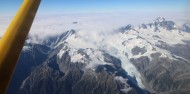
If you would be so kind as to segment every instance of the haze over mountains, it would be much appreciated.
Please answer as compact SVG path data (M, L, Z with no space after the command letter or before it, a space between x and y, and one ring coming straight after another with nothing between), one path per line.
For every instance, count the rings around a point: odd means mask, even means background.
M175 19L168 16L163 17L155 16L150 16L126 17L126 15L133 15L129 13L125 15L114 14L110 15L106 14L94 14L69 16L59 15L49 16L45 19L38 17L38 22L34 22L34 27L27 39L18 63L9 88L7 94L84 94L147 94L151 93L162 94L188 94L190 91L190 36L190 25L187 20L181 20L180 16L176 16Z
M95 32L93 31L100 32L106 32L113 31L113 29L116 29L122 26L124 26L128 24L131 24L136 26L141 24L144 23L150 22L158 17L163 17L169 20L175 21L177 25L181 26L180 25L190 20L189 17L189 16L182 12L130 12L122 13L124 12L120 12L116 13L81 13L65 14L37 15L35 20L31 29L30 35L40 35L40 38L46 37L47 36L58 35L68 30L69 29L79 29L84 32L85 31L89 32L89 30ZM4 32L5 32L13 17L14 16L1 16L0 19L0 26L1 30L0 32L0 36L2 36ZM74 22L80 22L76 25L77 24L71 24Z

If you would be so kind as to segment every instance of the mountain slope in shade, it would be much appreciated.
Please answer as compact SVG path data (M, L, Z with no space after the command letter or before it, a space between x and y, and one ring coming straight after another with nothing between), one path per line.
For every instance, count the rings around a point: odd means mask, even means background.
M94 94L121 94L129 92L133 92L134 94L139 93L146 93L146 91L139 88L135 80L128 75L126 71L121 68L121 61L118 59L106 53L99 50L87 49L74 50L79 54L83 54L84 58L83 57L84 62L72 62L72 59L70 53L70 48L66 46L60 48L66 48L60 58L54 50L53 52L49 54L48 58L43 64L39 66L32 72L30 76L25 79L22 84L20 93L31 94L31 93L44 94L42 93L49 94L59 94L63 93L70 94L85 94L85 93L89 94L93 93ZM86 51L90 53L94 53L89 56L86 52ZM96 57L97 54L97 59L90 57ZM38 80L33 80L37 78L40 77ZM103 57L102 60L98 56ZM29 88L33 88L30 92ZM48 91L49 88L52 91ZM89 65L87 64L85 63L89 63ZM39 92L39 88L41 88L40 90Z
M17 94L68 94L147 94L151 93L170 94L177 94L181 93L188 94L190 86L190 33L188 33L188 29L178 26L172 21L168 21L164 18L160 17L150 23L137 26L127 25L111 32L106 33L96 32L86 32L78 30L69 30L58 36L56 36L43 40L41 44L32 43L31 37L28 39L24 48L8 91L8 94L16 93ZM18 81L17 87L15 85L16 81ZM25 68L27 71L22 71ZM20 74L21 70L23 75Z

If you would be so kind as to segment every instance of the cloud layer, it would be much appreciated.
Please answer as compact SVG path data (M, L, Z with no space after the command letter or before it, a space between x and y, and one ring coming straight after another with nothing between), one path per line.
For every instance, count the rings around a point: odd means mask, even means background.
M127 24L138 25L142 23L145 23L150 22L156 18L160 16L164 17L169 20L173 20L180 23L180 22L190 20L188 19L189 17L188 16L182 13L166 13L146 12L147 13L140 12L136 13L134 12L130 12L128 13L98 13L78 14L70 14L50 15L38 15L35 20L32 27L30 32L30 36L33 36L38 38L39 39L44 39L48 37L54 36L62 33L68 30L73 29L84 32L87 32L84 34L93 34L93 32L104 34L105 34ZM0 36L2 36L4 32L7 28L13 17L3 16L5 17L0 17Z

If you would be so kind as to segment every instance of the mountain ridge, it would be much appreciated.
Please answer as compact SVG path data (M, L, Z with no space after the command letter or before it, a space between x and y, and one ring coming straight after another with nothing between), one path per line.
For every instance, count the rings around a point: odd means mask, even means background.
M190 33L181 29L172 21L168 21L164 18L160 17L151 23L141 25L136 27L131 25L129 25L122 27L110 34L102 34L94 32L90 34L79 30L72 29L65 32L60 35L46 39L40 44L32 43L29 37L26 43L22 54L27 53L33 55L27 57L34 57L32 62L37 62L37 57L33 54L31 49L37 50L36 54L42 54L46 57L38 63L40 64L35 66L20 82L22 83L19 90L14 90L19 94L23 93L28 94L56 94L62 93L71 94L83 93L94 94L142 94L157 93L162 94L167 93L171 94L176 93L181 93L188 94L190 74L189 70L190 64L190 45L186 42L190 40L189 36ZM25 60L25 58L21 56L20 60ZM12 83L18 79L20 78L15 78ZM23 66L18 66L17 70L22 67ZM34 45L39 45L33 49ZM21 64L24 62L18 62ZM14 74L18 76L18 73ZM48 89L50 89L49 93L48 93ZM9 89L12 90L11 86Z

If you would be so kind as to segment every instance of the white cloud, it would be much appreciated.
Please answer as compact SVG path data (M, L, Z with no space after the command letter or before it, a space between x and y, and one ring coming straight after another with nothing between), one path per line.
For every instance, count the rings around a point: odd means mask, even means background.
M147 22L150 22L159 16L162 16L170 20L179 21L184 20L181 18L187 17L180 13L158 13L154 12L148 13L137 12L139 13L132 12L134 13L131 12L127 13L98 13L92 14L94 13L88 14L73 14L53 15L37 15L30 32L31 37L32 36L37 36L39 40L40 39L43 39L48 37L57 35L62 33L68 30L73 29L79 30L84 32L88 32L88 34L93 34L93 32L98 32L102 34L111 31L118 28L118 27L123 26L128 24L132 24L135 25ZM5 17L0 17L0 36L2 36L4 32L7 28L9 24L11 21L12 17L7 17L3 16ZM73 22L78 22L78 24L73 24Z

